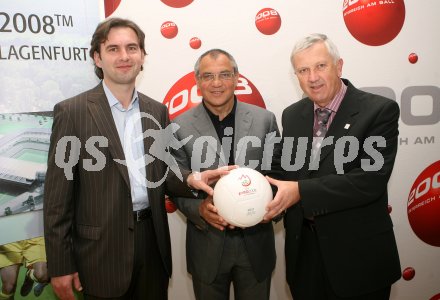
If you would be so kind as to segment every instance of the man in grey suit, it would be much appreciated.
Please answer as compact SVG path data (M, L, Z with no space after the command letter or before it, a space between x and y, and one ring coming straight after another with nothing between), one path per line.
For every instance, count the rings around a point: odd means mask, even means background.
M203 97L202 103L173 120L180 127L176 134L179 140L192 136L188 143L174 153L180 164L194 170L204 170L226 165L248 166L258 170L267 169L271 162L263 159L263 152L266 141L279 135L276 119L273 113L253 105L239 102L233 94L239 79L238 67L235 60L230 54L220 49L213 49L202 54L195 64L195 74L197 85ZM233 283L235 299L269 299L271 276L276 260L273 228L271 222L261 223L245 229L235 228L226 222L218 213L211 196L203 199L172 198L178 208L187 218L186 252L188 272L192 274L194 292L197 299L223 300L228 299L231 282ZM253 144L250 140L257 140L262 142ZM271 158L270 154L264 157Z
M166 155L160 156L167 149L157 149L158 145L167 145L167 141L155 139L146 132L154 132L162 139L173 138L172 134L166 135L164 129L170 124L166 107L136 90L135 81L143 65L145 53L144 43L145 35L133 21L117 18L110 18L98 25L91 41L90 55L95 64L95 73L102 81L97 87L59 103L54 108L54 119L45 185L44 202L44 225L48 270L53 288L60 299L74 299L72 286L77 290L83 290L85 299L167 299L168 280L171 275L171 250L167 216L164 203L164 193L194 196L190 188L203 189L208 193L212 193L209 183L225 172L217 170L195 175L179 170ZM170 167L177 173L170 172Z

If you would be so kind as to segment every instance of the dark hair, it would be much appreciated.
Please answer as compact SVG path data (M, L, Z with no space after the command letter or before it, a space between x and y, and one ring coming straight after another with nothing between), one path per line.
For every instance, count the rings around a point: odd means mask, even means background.
M215 48L217 49L212 49L207 51L200 56L196 62L194 68L195 75L197 78L200 74L200 63L203 58L209 55L211 57L215 59L220 55L225 55L230 61L232 65L234 73L238 73L238 67L236 62L234 58L231 54L224 50Z
M119 27L127 27L132 29L136 34L138 38L139 45L141 50L146 54L145 47L145 35L138 25L132 21L127 19L117 18L110 18L98 24L98 25L92 37L90 50L89 54L94 62L94 53L96 52L100 55L100 48L101 44L105 42L108 38L109 33L112 28ZM102 69L94 63L95 69L95 73L99 79L103 79L104 75ZM141 71L143 68L141 66Z

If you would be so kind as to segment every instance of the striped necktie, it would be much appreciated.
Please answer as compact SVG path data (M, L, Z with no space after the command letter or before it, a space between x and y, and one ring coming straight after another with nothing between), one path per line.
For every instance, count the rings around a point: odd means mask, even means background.
M317 108L315 112L316 114L316 119L315 126L313 130L312 156L312 160L314 161L315 160L321 146L323 140L327 132L327 125L329 118L330 115L332 111L324 108L325 109Z
M314 129L314 136L319 137L325 137L325 136L327 132L327 125L330 115L332 111L328 109L317 108L315 112L316 113L317 123Z

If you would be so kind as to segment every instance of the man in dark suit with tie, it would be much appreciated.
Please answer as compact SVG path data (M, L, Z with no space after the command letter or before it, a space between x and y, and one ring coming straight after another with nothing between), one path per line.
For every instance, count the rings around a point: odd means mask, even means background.
M272 163L263 159L265 145L271 137L280 137L274 114L262 108L238 101L234 94L239 78L238 68L235 59L226 51L219 49L212 49L201 55L194 66L197 85L203 97L202 103L172 120L181 127L175 132L179 140L191 137L187 144L175 153L175 157L184 167L196 170L205 170L227 165L247 166L266 173ZM173 198L177 207L187 218L186 252L188 272L192 275L195 298L201 300L218 300L229 299L231 281L234 288L235 299L248 300L269 299L271 276L276 260L273 226L270 222L262 223L243 229L230 226L218 213L211 196L204 199Z
M167 299L168 280L171 275L171 252L168 222L164 202L164 194L194 196L190 188L202 189L211 194L210 182L224 172L218 170L200 174L191 174L176 167L165 148L173 137L172 132L162 130L170 124L166 107L137 91L135 87L135 80L142 68L145 55L144 34L140 28L130 20L111 18L99 24L92 38L90 54L95 64L95 73L102 81L97 87L59 103L54 108L54 119L45 185L44 202L44 223L48 270L55 293L62 299L74 299L72 286L77 290L83 290L85 299ZM147 131L154 131L162 140L155 140ZM158 149L161 144L165 149Z
M341 79L343 62L335 45L324 34L313 34L298 41L292 52L291 61L301 87L307 97L286 108L282 114L283 136L283 148L293 148L291 157L282 157L285 181L269 180L279 188L276 197L268 206L267 218L286 210L284 221L286 232L285 252L287 280L294 300L343 299L349 300L374 299L389 299L391 285L400 278L400 263L391 219L388 212L387 184L392 172L397 150L399 108L396 102L380 96L367 93L357 89L347 79ZM293 164L305 156L305 162Z

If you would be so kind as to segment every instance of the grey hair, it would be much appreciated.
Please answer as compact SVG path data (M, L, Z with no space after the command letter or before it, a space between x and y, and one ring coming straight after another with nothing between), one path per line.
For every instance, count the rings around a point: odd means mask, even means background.
M334 63L336 63L340 58L339 52L335 44L324 34L317 33L313 33L299 40L295 45L292 51L290 58L290 60L293 66L293 60L295 55L299 52L303 50L307 49L320 42L324 43L329 53L333 59Z
M238 73L238 67L236 62L233 56L224 50L220 49L211 49L202 54L198 59L195 64L194 69L195 75L197 78L200 74L200 63L202 59L208 55L215 59L220 55L224 55L228 58L231 63L233 67L234 73Z

